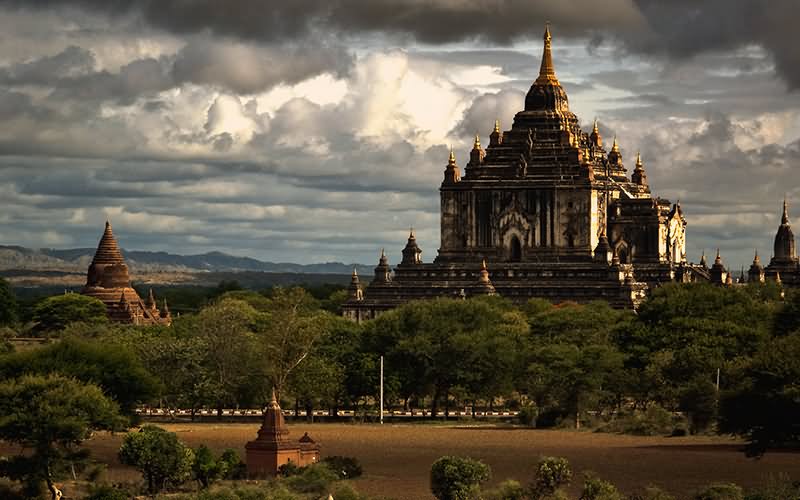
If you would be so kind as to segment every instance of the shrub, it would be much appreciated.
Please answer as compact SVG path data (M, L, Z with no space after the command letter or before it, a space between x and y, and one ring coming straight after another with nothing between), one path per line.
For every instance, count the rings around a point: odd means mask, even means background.
M341 484L336 487L333 492L332 495L335 500L362 500L363 497L348 484Z
M137 432L127 434L119 451L119 456L121 463L133 466L142 472L147 482L149 493L155 493L171 485L179 485L191 476L194 455L193 451L182 443L175 434L155 426L148 425L143 427Z
M567 459L559 457L543 457L538 463L534 482L531 488L531 494L534 499L540 499L555 495L562 486L568 485L572 477L572 472Z
M580 500L625 500L625 498L616 488L612 483L603 480L590 473L585 474L583 489Z
M728 483L711 484L693 497L693 500L744 500L744 496L742 488L735 484Z
M220 459L225 465L225 470L224 479L237 480L246 479L247 475L246 465L235 450L231 449L226 449L221 455Z
M800 500L800 481L796 482L792 482L788 476L780 475L776 477L770 477L765 485L750 492L745 496L745 500Z
M479 485L491 478L491 472L489 466L479 461L468 458L445 456L436 460L431 466L430 479L430 487L433 494L438 500L473 500L479 497Z
M519 412L517 417L520 424L531 427L536 425L537 418L539 414L538 407L534 404L529 404L520 408Z
M304 469L303 467L299 467L296 463L292 462L288 462L278 467L278 474L282 477L290 477L298 475L302 473Z
M673 433L675 429L675 419L672 413L657 405L651 405L646 411L627 414L619 416L600 430L607 432L617 432L627 434L648 436L659 435L669 435Z
M512 480L506 480L499 484L497 488L487 491L484 496L485 500L524 500L526 497L526 493L524 488L518 481Z
M319 463L302 468L299 474L287 478L286 483L291 490L300 493L310 493L320 495L327 491L330 485L340 478L337 474L324 464Z
M226 473L227 464L223 461L215 457L210 449L204 445L200 445L194 452L194 458L192 466L192 470L195 480L205 489L209 487L211 483L224 477Z
M338 474L341 479L353 479L361 476L363 472L362 467L358 460L354 457L338 456L328 456L323 459L322 463L326 464L330 469Z

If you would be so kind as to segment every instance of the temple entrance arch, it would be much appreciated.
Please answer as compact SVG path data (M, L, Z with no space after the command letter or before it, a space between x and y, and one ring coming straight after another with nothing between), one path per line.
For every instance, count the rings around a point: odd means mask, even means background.
M509 257L510 261L515 262L521 261L522 257L522 247L521 243L519 239L516 235L513 235L510 240L509 251Z

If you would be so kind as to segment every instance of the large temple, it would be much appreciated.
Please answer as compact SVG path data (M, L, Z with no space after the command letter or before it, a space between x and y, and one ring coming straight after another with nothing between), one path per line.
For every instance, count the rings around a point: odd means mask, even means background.
M167 325L171 324L172 319L165 299L160 310L157 305L155 298L151 289L146 302L141 299L136 290L132 288L128 269L112 231L111 223L106 222L105 229L87 274L87 281L81 293L101 300L106 306L110 321L140 325L162 324Z
M747 273L747 282L763 282L768 278L792 287L800 286L800 261L796 253L795 238L790 224L786 199L784 200L781 217L781 221L774 238L773 255L766 267L762 265L757 250L755 253L754 260Z
M652 196L643 161L637 153L632 173L626 168L616 137L607 151L595 121L592 131L583 131L575 114L569 108L567 95L556 76L551 53L551 33L545 29L543 54L539 74L527 93L523 109L516 114L510 130L502 131L497 121L484 150L478 135L463 172L451 150L440 189L441 209L441 232L439 253L431 263L424 263L413 229L393 273L383 250L372 280L365 288L354 271L348 299L343 307L343 315L357 321L369 319L411 300L441 296L468 296L495 293L520 303L535 296L555 302L605 300L615 307L635 308L652 286L671 281L711 280L711 269L686 263L685 220L680 204Z

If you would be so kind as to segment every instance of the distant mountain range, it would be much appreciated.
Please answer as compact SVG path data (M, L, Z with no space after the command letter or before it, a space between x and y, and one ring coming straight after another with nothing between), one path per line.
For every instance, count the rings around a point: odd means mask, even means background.
M221 252L213 252L196 255L180 255L163 252L135 251L121 250L132 272L227 272L250 271L277 273L320 274L350 274L355 266L360 275L372 275L373 266L335 262L315 264L277 263L261 261L253 258L232 256ZM85 273L95 253L95 248L63 249L30 249L25 247L0 245L0 270L60 271Z

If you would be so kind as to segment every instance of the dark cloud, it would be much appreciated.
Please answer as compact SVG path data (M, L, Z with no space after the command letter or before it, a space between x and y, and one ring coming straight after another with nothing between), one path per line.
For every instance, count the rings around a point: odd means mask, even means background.
M322 31L329 35L375 33L412 37L423 42L435 44L477 39L505 45L516 39L539 36L544 21L551 20L558 35L578 36L589 40L589 47L596 47L605 39L620 40L632 53L655 54L684 59L709 51L724 50L755 44L765 47L774 60L777 71L792 89L800 88L800 47L794 36L800 13L800 3L795 0L750 0L733 2L729 0L610 0L599 6L595 0L576 0L557 2L546 0L435 0L424 2L413 0L297 0L290 2L271 0L241 0L234 3L214 0L42 0L35 3L19 0L3 0L3 4L24 8L64 6L77 6L114 15L139 15L151 25L177 33L211 32L216 34L270 42L314 38Z

